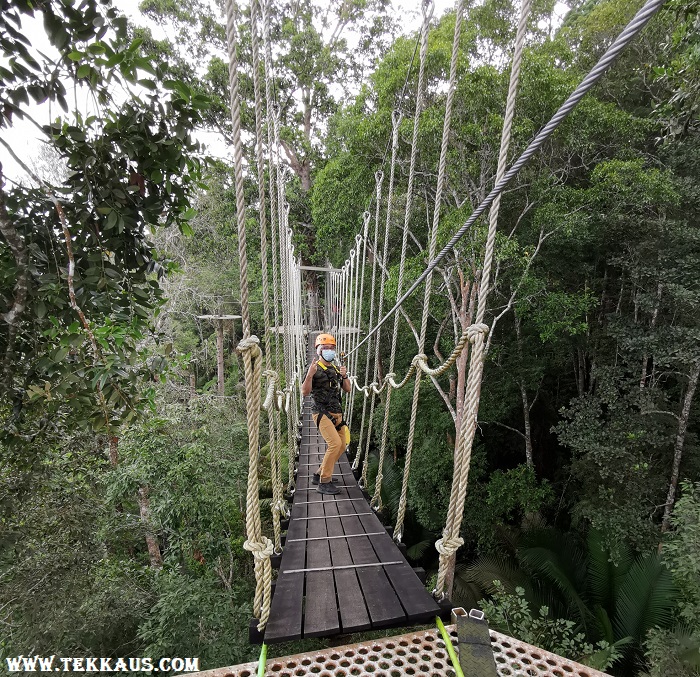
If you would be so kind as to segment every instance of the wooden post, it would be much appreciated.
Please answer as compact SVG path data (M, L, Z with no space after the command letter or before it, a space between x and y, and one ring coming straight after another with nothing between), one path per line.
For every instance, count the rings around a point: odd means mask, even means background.
M224 363L223 340L223 321L219 319L216 324L217 336L217 389L219 397L224 395Z
M233 327L233 320L242 318L238 315L199 315L197 319L202 319L215 321L216 325L217 339L217 392L219 396L224 396L224 326L225 322L230 321Z

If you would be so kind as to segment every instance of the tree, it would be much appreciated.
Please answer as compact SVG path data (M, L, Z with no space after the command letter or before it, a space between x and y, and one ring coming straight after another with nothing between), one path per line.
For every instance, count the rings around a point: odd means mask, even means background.
M3 367L2 392L5 444L29 441L46 429L61 427L69 416L72 424L115 432L121 422L131 420L144 401L139 383L153 378L138 345L148 327L152 311L162 302L158 279L168 270L169 262L160 260L148 240L149 229L173 225L189 231L190 199L199 177L198 145L190 135L208 101L176 80L163 80L166 65L155 66L139 52L140 41L127 39L126 20L112 7L91 0L78 8L72 3L50 2L35 5L19 1L5 2L2 9L3 54L13 56L1 71L6 84L0 96L0 126L11 129L14 119L29 119L65 162L69 173L65 180L52 185L34 174L4 140L3 145L34 179L33 184L9 182L3 175L0 187L0 253L3 301L0 346ZM22 31L22 17L42 19L55 56L40 55ZM58 105L64 114L45 127L35 122L29 111L29 102ZM65 82L91 94L94 111L69 110Z

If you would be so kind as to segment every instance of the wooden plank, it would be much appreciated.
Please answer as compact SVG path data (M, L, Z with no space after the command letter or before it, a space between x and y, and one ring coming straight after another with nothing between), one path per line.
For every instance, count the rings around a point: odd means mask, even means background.
M265 632L265 641L271 643L286 641L300 638L302 634L302 618L304 587L304 574L290 574L285 576L280 573L276 583L275 594L272 600L270 616ZM291 542L284 547L280 571L304 568L306 564L306 542ZM288 537L295 538L305 538L307 530L307 521L293 519L287 532ZM300 517L305 517L307 512L307 505L297 505L292 508L293 515Z
M406 564L387 567L385 571L410 621L419 621L428 620L440 612L436 602L417 577L410 565ZM370 541L379 561L396 561L405 559L396 546L392 538L387 534L376 515L372 514L359 516L361 523L366 532L371 533L381 531L381 535L369 537ZM348 488L348 496L358 498L363 496L359 487ZM356 512L362 504L353 502Z
M400 602L393 589L384 570L379 567L370 567L356 570L373 628L384 627L405 621L406 617ZM352 559L354 564L374 563L379 561L368 537L364 538L353 538L349 546ZM365 533L359 517L353 517L356 511L353 502L337 503L339 514L346 515L341 521L346 533ZM359 504L363 509L359 512L364 512L365 506Z
M423 585L409 564L405 564L386 567L385 571L410 621L422 621L431 619L441 611L433 598ZM370 536L370 541L380 561L395 561L404 559L391 537L385 532L380 535ZM374 524L370 515L359 518L367 530L371 530Z
M371 624L356 571L347 570L334 572L342 632L346 633L369 629ZM353 564L347 541L341 538L333 538L329 543L331 554L331 561L334 566ZM343 536L344 532L340 519L329 519L326 523L328 536ZM326 501L324 504L326 516L334 516L339 514L337 504L333 501Z
M306 589L303 637L315 637L338 633L340 628L336 596L334 576L332 570L306 573ZM306 568L331 566L330 550L328 540L308 541L306 545L307 555ZM325 520L309 520L307 530L309 537L319 537L328 535ZM308 517L314 517L325 516L323 501L308 505Z

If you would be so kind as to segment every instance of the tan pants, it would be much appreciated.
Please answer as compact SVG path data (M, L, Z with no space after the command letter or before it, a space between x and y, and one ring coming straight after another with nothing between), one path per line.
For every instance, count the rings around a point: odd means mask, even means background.
M342 421L342 413L330 413L334 420L333 424L329 419L328 415L323 415L318 425L320 433L327 444L327 449L318 471L321 483L327 483L332 481L333 468L346 447L344 430L345 425L339 431L334 427ZM314 422L318 421L319 414L312 414Z

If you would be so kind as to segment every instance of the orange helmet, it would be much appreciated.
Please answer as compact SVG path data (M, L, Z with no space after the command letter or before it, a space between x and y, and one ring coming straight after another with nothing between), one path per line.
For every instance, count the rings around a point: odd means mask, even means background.
M330 334L324 333L320 333L316 338L315 343L315 347L322 345L331 345L336 346L336 339Z

